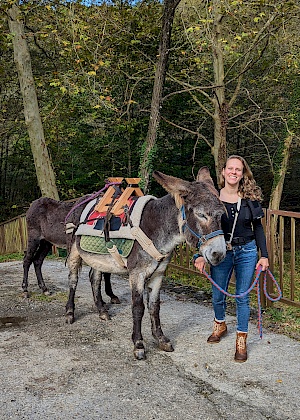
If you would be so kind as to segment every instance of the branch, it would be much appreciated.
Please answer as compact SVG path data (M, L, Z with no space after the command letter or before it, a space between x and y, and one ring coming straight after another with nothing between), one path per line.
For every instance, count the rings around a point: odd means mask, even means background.
M196 90L207 98L211 102L213 103L213 99L203 90L204 88L211 89L215 88L217 86L205 87L194 87L173 77L174 76L169 75L170 79L182 86L187 88L183 91L189 93L197 104L201 107L201 109L205 111L211 118L213 118L213 114L200 102L196 96L192 94L191 90ZM182 92L182 91L178 91L178 93L182 93ZM168 95L171 96L173 93L172 93ZM177 93L175 92L174 92L175 95Z
M272 161L268 148L266 144L261 137L257 134L249 127L245 126L246 129L251 132L251 134L259 140L263 145L266 151L268 158L269 163L271 168L272 173L274 173L274 170Z
M249 47L247 51L245 53L241 71L239 75L238 76L238 81L234 92L229 102L229 107L232 107L232 105L236 99L237 96L241 85L244 73L250 68L250 63L247 63L249 55L254 48L267 34L264 34L265 30L270 26L273 21L279 14L280 13L275 13L274 15L270 17L264 25L256 35L252 43ZM228 69L227 74L233 66L235 66L238 61L240 61L240 58L236 60L236 62ZM236 79L237 78L235 78L228 81L227 84L232 82L232 81ZM266 47L266 45L263 51L264 52ZM259 59L261 55L257 58Z
M212 86L194 87L190 86L192 87L186 87L188 88L178 91L172 92L166 95L162 98L162 101L164 101L170 97L178 94L185 93L190 93L193 91L198 91L203 94L202 89L213 89L217 87L218 86ZM186 83L183 82L181 83L186 85ZM210 99L209 95L208 96Z
M57 67L55 62L53 58L47 52L38 42L35 31L26 24L24 27L28 30L29 30L33 37L35 45L36 45L38 49L40 49L45 56L51 61L55 69L57 70Z

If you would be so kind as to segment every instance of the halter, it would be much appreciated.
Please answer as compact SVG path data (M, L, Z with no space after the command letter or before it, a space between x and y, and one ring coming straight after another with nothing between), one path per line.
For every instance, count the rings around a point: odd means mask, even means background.
M221 230L217 230L205 235L203 234L199 235L188 226L186 217L184 205L182 205L181 210L182 217L185 222L184 226L183 227L183 232L185 228L189 228L188 229L193 235L199 239L198 243L197 244L197 248L200 248L204 244L210 239L220 235L224 235L223 231Z

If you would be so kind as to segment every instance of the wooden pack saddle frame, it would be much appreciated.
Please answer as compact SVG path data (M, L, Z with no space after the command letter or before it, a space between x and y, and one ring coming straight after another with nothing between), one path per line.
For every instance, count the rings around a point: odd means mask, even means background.
M144 195L138 185L140 178L125 178L127 185L124 191L120 186L124 179L121 177L108 177L108 182L116 184L109 186L104 195L96 206L94 210L100 213L105 213L108 215L118 216L124 213L124 209L129 205L129 198L133 196L140 197ZM160 261L165 258L168 254L166 255L161 254L155 247L153 243L138 226L132 226L131 231L133 236L140 244L145 251L158 261ZM115 245L111 248L107 248L113 258L117 261L120 266L125 267L127 264L125 260L119 253Z
M125 181L128 183L125 189L118 187L123 182L124 178L118 177L109 177L108 180L111 183L115 183L116 185L111 185L107 190L104 195L99 202L95 207L95 211L102 213L109 213L117 216L121 215L124 211L125 206L129 204L129 198L133 196L139 197L144 195L138 185L140 178L125 178ZM116 189L117 186L119 190Z

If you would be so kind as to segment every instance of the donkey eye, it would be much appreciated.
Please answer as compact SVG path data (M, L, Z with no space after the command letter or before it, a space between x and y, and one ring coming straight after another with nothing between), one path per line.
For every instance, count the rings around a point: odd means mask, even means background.
M199 218L207 220L207 216L205 214L201 212L197 212L197 215Z

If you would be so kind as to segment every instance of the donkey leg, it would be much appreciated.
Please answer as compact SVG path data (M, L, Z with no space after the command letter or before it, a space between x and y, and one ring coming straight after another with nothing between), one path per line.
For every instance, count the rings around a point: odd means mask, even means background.
M50 293L49 292L47 286L46 286L43 278L41 269L43 262L46 257L52 246L53 245L49 242L41 239L39 248L37 252L34 257L33 261L38 284L40 288L45 295Z
M66 306L66 323L71 324L74 322L75 318L74 314L75 310L75 295L78 282L78 274L82 264L82 260L76 249L75 245L73 244L71 252L68 258L67 263L69 270L68 280L69 282L69 293L68 300Z
M130 275L130 281L132 297L132 306L133 326L132 339L134 346L134 357L139 360L146 359L146 355L141 330L142 319L144 314L145 307L143 299L144 285L144 278L141 278L141 275L139 275L139 281L133 281Z
M121 303L118 297L113 293L111 283L111 274L109 273L103 273L104 277L105 289L106 294L111 298L111 303L114 304L119 304Z
M40 239L32 239L28 238L28 244L27 249L25 252L23 260L23 276L22 287L24 294L25 297L29 297L28 288L28 275L30 266L34 260L34 256L38 248L40 243Z
M160 318L160 291L162 280L161 274L156 276L152 277L146 289L147 293L147 300L148 310L150 315L152 332L153 337L157 340L159 349L169 352L174 351L174 349L170 341L164 334L161 327Z
M105 302L103 301L101 291L102 273L101 271L95 270L91 268L89 273L89 277L91 284L93 295L94 301L96 306L98 310L100 319L104 320L108 320L111 318L110 317L105 306Z

